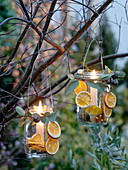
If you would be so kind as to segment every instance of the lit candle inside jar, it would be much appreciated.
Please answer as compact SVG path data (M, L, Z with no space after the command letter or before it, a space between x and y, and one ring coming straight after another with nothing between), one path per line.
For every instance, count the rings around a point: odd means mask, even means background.
M91 105L96 105L97 107L97 97L98 93L97 89L96 89L92 87L90 87L91 103ZM97 76L95 70L93 70L90 74L90 78L95 80L96 79L99 77ZM94 82L95 82L95 81L94 80Z
M43 124L40 120L37 124L36 122L36 134L40 134L41 138L42 136L43 142L44 140L44 122ZM40 100L39 105L37 108L37 112L41 117L41 113L44 111L42 111L43 109L42 108L42 104Z

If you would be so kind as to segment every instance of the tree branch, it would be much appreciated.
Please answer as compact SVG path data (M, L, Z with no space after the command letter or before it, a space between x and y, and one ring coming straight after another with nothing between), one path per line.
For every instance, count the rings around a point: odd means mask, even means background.
M39 95L40 96L44 96L49 92L55 88L63 82L68 79L68 75L65 75L62 77L57 81L49 87L41 92ZM124 53L122 54L116 54L108 55L103 57L103 61L112 60L110 59L115 59L119 58L128 57L128 53ZM88 67L96 64L101 62L101 60L99 58L99 57L85 64L88 66ZM76 71L77 72L78 69L82 69L83 67L83 65L79 67L71 72L73 75ZM29 104L30 106L39 100L37 99L36 101L36 98L34 99L32 101L31 100Z
M6 67L6 65L8 65L12 60L16 54L18 49L19 49L19 47L23 39L27 32L29 27L31 26L29 24L27 25L26 26L22 32L18 40L16 45L12 54L7 60L5 64L5 66L3 66L0 70L0 74L3 72ZM39 8L40 4L38 4L34 11L33 18L32 18L33 20Z
M30 72L31 73L34 62L38 55L38 51L39 51L43 42L44 34L42 38L42 34L43 33L39 32L40 35L41 33L39 41L35 49L33 56L29 65L27 69L26 68L26 72L24 76L19 83L15 90L13 94L17 94L15 93L20 92L20 89L22 89L21 85L25 85L24 84L27 80L27 83L28 83L30 77L29 76ZM52 13L49 18L49 16L48 15L46 22L42 31L44 33L46 32L50 23L50 18L52 17ZM54 0L51 5L51 7L49 11L53 11L57 0ZM38 30L37 27L36 29ZM27 79L28 77L28 82Z
M107 0L100 8L97 12L98 13L93 14L93 15L90 20L86 23L85 24L74 36L72 39L70 39L64 47L64 51L61 53L57 52L57 53L42 64L34 74L33 74L31 83L37 78L39 74L43 71L56 60L69 49L72 45L88 28L92 23L99 15L100 14L101 14L104 9L108 7L107 6L114 0Z
M19 97L22 92L21 91L23 88L26 92L26 85L28 85L29 79L31 77L29 77L33 67L34 63L35 59L36 60L38 53L37 53L40 49L43 41L42 37L42 33L41 36L39 39L39 41L35 49L33 56L27 69L26 70L25 74L24 76L18 84L13 93L14 94L18 97ZM52 13L50 13L54 10L57 0L53 0L49 11L50 15L47 18L42 32L44 33L48 31L47 30L49 26L52 15ZM8 112L17 101L18 100L14 98L13 97L4 108L3 111L3 116L5 112L6 113Z
M22 0L19 0L21 6L24 12L24 13L26 16L28 20L32 20L31 19L28 13L24 4Z
M39 95L40 96L38 96L30 101L29 104L30 106L37 102L38 101L42 99L43 99L43 96L45 99L45 95L52 90L62 83L68 79L68 75L65 75L62 77L57 81L49 87L42 91ZM119 58L128 57L128 53L123 53L121 54L116 54L108 55L103 57L103 61L106 61L111 59L115 59ZM99 57L95 59L87 63L86 62L87 66L91 66L101 62L101 60L99 58ZM5 117L5 122L8 122L16 116L17 114L18 113L14 112L11 114L6 118ZM70 73L74 74L78 69L84 68L83 67L83 66L81 66L79 67ZM27 105L26 105L22 108L26 109L27 107ZM64 87L62 85L63 88L61 88L61 91Z
M75 34L73 38L71 38L69 42L64 46L64 49L62 53L58 52L53 56L50 58L45 62L44 62L42 66L40 66L38 70L34 73L32 77L30 85L31 84L32 84L38 76L39 75L40 75L42 71L43 71L50 65L55 61L63 54L64 54L64 52L70 48L73 43L75 43L76 39L77 41L79 37L80 39L80 35L81 37L82 35L89 27L96 18L102 13L113 0L107 0L98 10L97 12L93 14L89 21L85 23L85 25ZM12 100L11 100L5 107L3 111L3 113L7 113L17 101L16 99ZM21 91L23 94L26 90L26 86L23 87L25 88L21 88L23 89L19 91L19 92L15 95L20 96ZM25 85L27 84L29 79L28 78L26 82L26 80L24 81ZM46 89L43 93L44 96L48 90ZM56 86L57 85L52 85L52 87ZM57 1L54 1L51 3L55 2ZM53 14L51 13L50 13L51 15Z
M32 21L28 21L24 19L16 17L11 17L4 20L4 21L0 23L0 26L6 23L7 21L12 20L19 20L26 23L30 26L31 26L32 29L33 27L33 31L34 29L36 33L43 39L51 45L55 47L56 49L57 47L57 50L61 53L63 53L64 49L57 44L53 41L51 40L43 34L44 33L40 31ZM48 17L49 19L49 16Z

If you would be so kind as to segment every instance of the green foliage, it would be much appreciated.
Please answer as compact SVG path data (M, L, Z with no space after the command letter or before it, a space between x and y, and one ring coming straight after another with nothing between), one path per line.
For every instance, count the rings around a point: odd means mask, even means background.
M25 116L25 112L21 107L17 106L16 108L16 112L21 116Z
M119 136L119 130L116 128L112 128L112 126L110 125L103 131L104 130L100 127L102 126L96 126L95 124L95 127L90 128L89 139L90 147L89 151L85 152L93 159L93 164L91 165L89 169L92 170L109 170L118 169L127 170L128 168L128 162L127 157L125 152L125 148L121 146L121 139ZM85 169L74 159L73 155L72 150L69 150L69 158L71 165L74 163L72 163L73 161L75 162L75 166L73 166L72 165L73 169Z
M3 96L2 100L3 103L7 103L8 102L6 98L6 97L4 99L4 95L5 96L7 96L7 93L4 91L9 91L7 92L11 93L13 88L13 84L15 81L15 79L12 75L8 74L8 75L1 77L0 78L0 88L3 90L0 91L0 95ZM1 60L2 62L2 59Z
M20 123L19 126L21 126L25 124L23 123L27 123L33 120L34 121L36 122L37 121L37 122L42 121L44 123L48 124L50 122L55 122L53 121L61 122L62 120L58 115L57 113L52 113L52 114L48 112L47 112L43 114L41 115L43 116L39 116L39 114L35 114L37 113L33 114L29 113L31 112L26 112L25 114L25 109L24 111L21 107L17 106L16 107L16 112L21 116L22 116L24 117L20 119ZM36 121L35 120L36 118Z
M79 83L78 84L78 80L74 80L70 81L70 82L66 90L66 95L67 95L71 92L77 87Z
M52 113L45 113L40 119L42 122L48 124L50 122L54 122L55 121L60 122L63 120L58 116L57 115L59 114L55 113L50 114Z
M2 47L0 53L1 56L7 55L11 50L14 46L14 44L15 44L18 37L17 38L17 34L18 34L20 30L20 26L18 26L15 24L10 24L8 23L12 23L10 21L7 23L9 24L4 24L0 26L0 35L1 33L0 40L0 46ZM0 22L4 21L7 18L14 17L16 16L16 12L15 11L12 7L12 4L10 0L0 0ZM8 59L4 57L4 58L1 59L1 64L4 64L6 59ZM16 20L15 22L17 22ZM9 75L8 76L9 78Z
M127 165L126 154L124 151L124 147L121 147L121 138L118 133L119 133L118 129L114 128L114 130L110 124L106 130L102 131L101 127L97 126L93 127L95 128L90 128L90 135L89 133L90 139L89 137L90 143L90 151L92 152L87 152L94 160L94 165L93 167L99 170L102 169L117 169L115 168L122 169L127 169L128 167Z
M107 83L103 82L98 82L96 83L87 81L86 84L87 82L88 86L93 87L93 88L98 89L102 91L106 91L107 86L108 87Z
M101 80L107 80L113 76L114 74L114 72L109 74L104 74L99 77L98 79Z
M11 156L13 161L13 153L14 155L14 159L17 164L13 166L8 166L12 169L19 169L19 167L26 170L33 169L50 169L50 164L54 164L55 168L52 169L63 170L69 170L76 169L80 170L82 169L93 170L99 169L103 170L107 169L111 169L117 165L120 169L119 163L126 165L123 155L124 155L124 148L120 148L120 138L118 135L118 131L111 133L113 129L109 126L106 133L105 133L104 129L101 131L100 127L95 128L95 124L90 135L90 140L88 143L88 136L87 131L89 130L82 126L80 126L76 120L76 115L73 113L76 112L75 107L67 104L62 107L63 101L66 101L74 103L73 95L69 96L65 98L64 94L60 93L57 97L58 101L60 96L61 102L57 102L56 105L58 105L58 110L60 111L63 121L61 122L62 134L60 141L60 148L57 154L53 158L52 160L31 159L31 160L26 157L23 150L23 139L13 136L13 139L8 138L4 141L7 145L5 150L3 146L3 152L1 153L6 153L6 148L7 151L12 149L12 154ZM120 94L118 102L120 105L117 109L118 114L114 115L116 117L120 119L113 119L117 122L123 119L122 124L128 120L127 107L127 93L128 89L125 89L124 93ZM114 45L116 41L112 38L112 34L110 34L111 29L110 31L109 26L103 30L109 30L109 33L105 37L105 31L104 31L103 36L104 40L103 45L104 50L103 51L103 55L107 55L115 52L115 47ZM83 56L86 40L81 40L83 41L77 42L77 52L71 57L76 59L78 64L80 64L81 58ZM23 134L23 127L17 129L17 120L14 119L10 126L14 128L16 132L22 136ZM53 117L48 116L49 114L44 118L46 118L46 122L55 120L55 116L58 122L62 119L54 114ZM5 42L5 45L13 46L8 35L8 42ZM17 147L15 152L15 141L21 142L19 147ZM69 92L74 90L76 85L71 85L75 87L70 87ZM22 117L21 127L26 118ZM119 107L123 107L123 111L119 113ZM91 140L91 145L89 152L87 150ZM92 165L92 159L90 159L90 155L94 160L94 165ZM89 53L89 61L93 58ZM0 1L0 3L5 3L8 1ZM128 85L128 81L125 81L125 84ZM10 5L6 5L6 7L10 8ZM115 161L116 165L111 164ZM103 87L97 86L98 89ZM8 132L4 133L8 135ZM4 160L8 162L8 159ZM93 43L93 48L95 45ZM102 135L99 133L102 132ZM111 149L113 152L111 153ZM123 168L125 169L125 165Z
M15 13L12 9L12 7L10 1L11 0L3 0L5 1L1 0L0 1L0 22L9 17L11 17L15 15ZM9 30L9 26L8 28L6 24L5 24L0 27L0 31L5 30L3 31L8 31Z
M104 71L104 75L103 73L98 79L98 82L95 82L91 80L92 81L86 81L86 82L88 85L89 86L94 88L97 89L101 90L103 92L107 90L108 86L109 82L108 84L107 80L112 79L113 79L113 76L115 76L115 79L124 78L126 74L124 73L126 72L120 71L119 71L108 73L108 69L110 69L106 66ZM78 84L78 80L77 80L76 81L74 76L73 74L69 74L68 77L72 80L69 83L67 88L66 89L66 95L67 95L71 92L77 87L79 83ZM83 78L81 73L81 80L83 79L84 81L84 75ZM116 77L115 75L116 73ZM111 84L112 86L112 83ZM77 77L76 78L77 79Z
M126 73L122 71L116 71L118 74L118 78L124 78L126 75Z

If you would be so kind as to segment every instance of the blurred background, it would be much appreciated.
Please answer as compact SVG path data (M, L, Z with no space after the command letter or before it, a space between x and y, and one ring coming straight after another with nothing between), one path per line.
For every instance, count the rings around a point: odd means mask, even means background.
M4 138L0 143L0 169L4 170L8 169L11 170L15 169L20 170L30 170L28 169L37 170L43 169L46 170L62 170L75 169L69 159L70 153L72 150L74 159L83 169L90 169L93 161L86 153L89 148L89 141L88 128L82 126L78 124L76 116L75 94L73 92L69 95L65 95L65 88L62 91L55 95L52 99L54 103L54 111L58 113L62 120L60 123L62 134L60 138L60 147L58 153L52 158L47 160L32 158L34 159L28 159L24 152L24 127L19 127L18 122L19 118L17 117L9 122L9 123L5 129ZM55 81L56 80L63 75L67 74L74 69L81 64L81 59L84 53L85 47L88 41L88 37L95 40L90 47L86 61L90 61L95 58L97 58L102 51L102 56L118 53L126 53L128 49L127 43L128 33L127 25L128 21L126 9L127 9L127 1L121 2L118 0L111 4L110 9L108 8L106 12L101 16L103 17L97 19L83 36L71 47L67 53L56 62L46 71L44 71L35 84L38 88L37 90L39 91ZM86 7L84 10L80 3L84 2L80 0L76 3L69 0L61 6L61 10L59 10L53 15L53 19L50 26L51 30L55 28L57 24L64 21L62 26L48 34L54 39L62 45L71 38L80 27L81 29L86 17L86 21L92 13L86 12ZM120 59L109 60L103 64L106 65L111 69L117 66L117 70L121 70L126 73L126 77L120 81L118 87L116 87L117 105L114 109L110 121L113 125L118 127L122 142L122 146L126 146L126 153L128 150L127 144L128 138L128 68L128 58ZM4 65L6 59L3 56L10 52L14 46L23 27L25 27L17 23L10 24L5 24L0 27L0 53L1 59L0 64ZM0 81L0 88L5 91L0 91L0 108L2 109L8 101L7 92L11 93L19 81L26 66L26 62L22 61L19 65L15 66L9 74L2 77ZM22 15L21 9L17 8L18 3L17 1L3 0L5 1L0 0L0 22L9 17L17 16L18 17ZM13 62L31 55L37 42L36 34L31 30L27 35L27 39L24 40ZM27 103L29 105L27 94L33 94L33 89L31 86L28 91L19 101L18 105L22 106ZM42 15L38 15L33 22L37 23L47 10L49 6L46 2L44 10L40 9ZM92 1L90 5L97 8L101 5L101 1ZM45 59L40 57L42 54L39 54L35 67L37 69L41 61ZM49 56L52 56L52 51L48 50L43 54L46 60ZM42 50L50 48L45 43ZM101 64L93 66L91 68L100 68ZM52 73L52 76L46 81L43 80ZM49 103L50 99L43 100L44 104ZM25 3L29 9L29 2L26 0ZM4 35L4 33L11 32L13 33ZM84 1L85 4L88 3Z

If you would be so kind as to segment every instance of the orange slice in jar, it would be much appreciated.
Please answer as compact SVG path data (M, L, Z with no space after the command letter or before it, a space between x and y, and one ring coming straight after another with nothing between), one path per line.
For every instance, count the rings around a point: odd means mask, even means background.
M112 109L111 109L107 107L106 106L104 103L103 108L103 112L105 116L106 117L110 117L112 113Z
M115 94L114 94L111 92L106 92L104 96L104 102L107 107L111 109L115 107L116 103L116 98Z
M48 133L52 138L56 138L60 137L61 133L61 129L59 125L56 121L52 122L49 122L48 124L48 128L47 126Z
M85 108L89 106L91 102L91 97L90 93L89 93L86 91L81 91L83 92L78 93L75 100L77 105L82 108Z
M31 138L27 138L27 139L26 143L30 145L36 144L34 145L40 145L44 146L44 141L41 135L39 134L34 134Z
M45 148L39 145L38 145L33 144L29 146L29 149L32 150L36 150L41 152L45 151Z
M87 91L87 84L83 81L79 81L79 83L77 87L76 87L74 91L75 93L76 94L77 94L83 91Z
M46 142L46 151L47 153L52 155L56 153L58 151L59 147L59 143L58 139L48 138Z
M84 110L90 115L93 116L98 115L102 113L102 109L99 107L95 105L93 105L89 107Z

